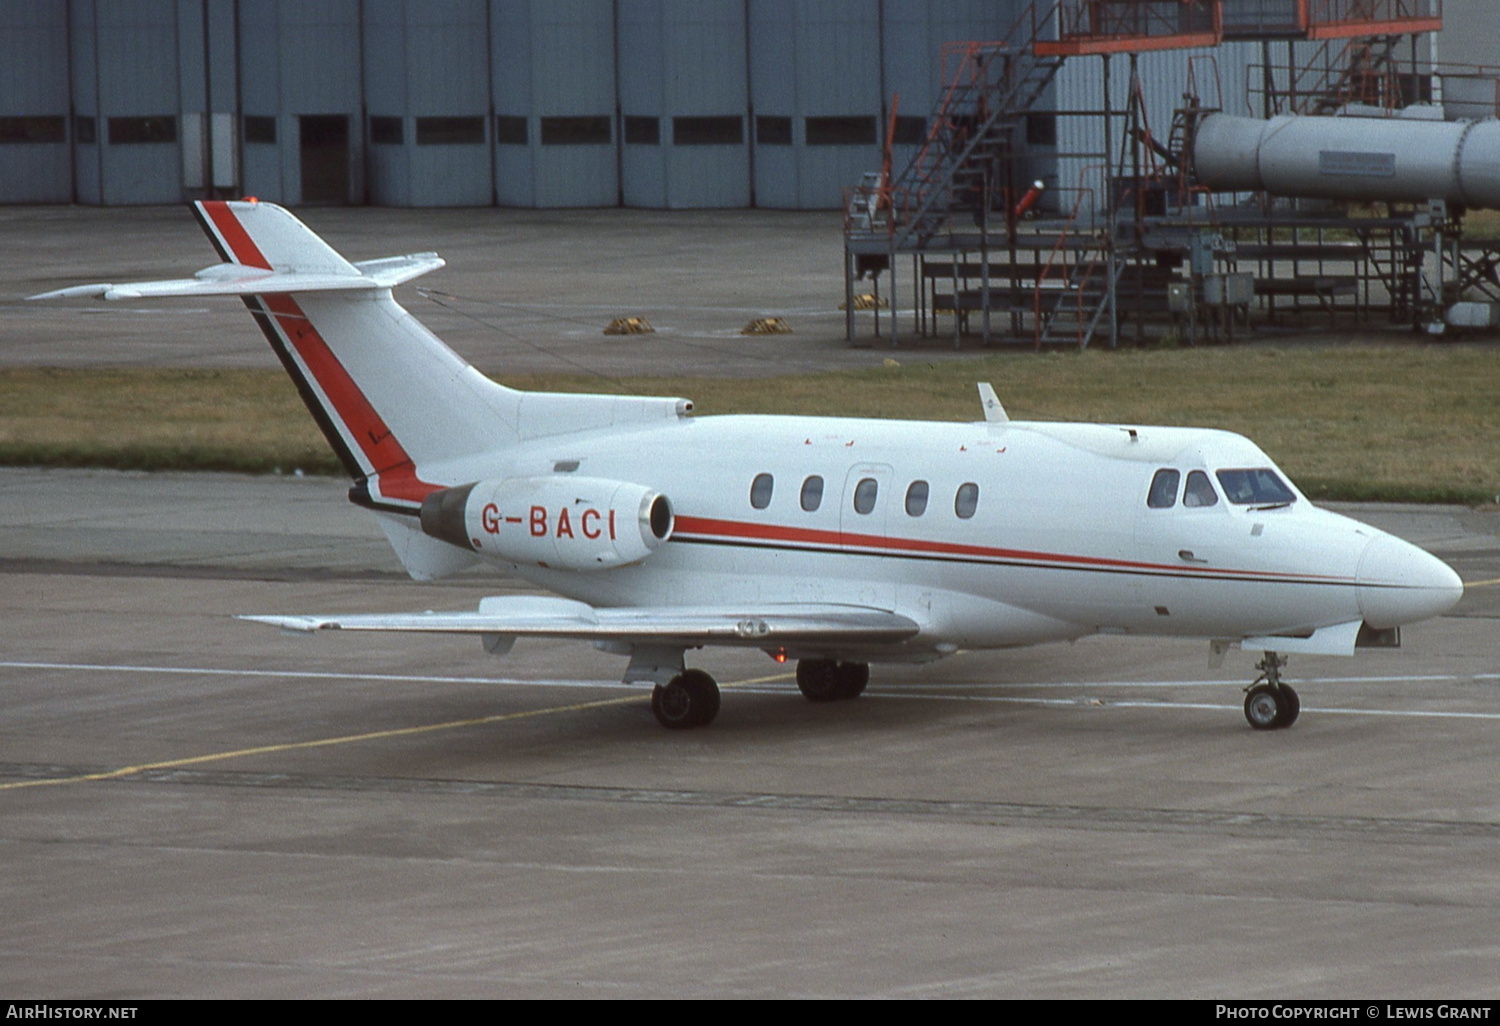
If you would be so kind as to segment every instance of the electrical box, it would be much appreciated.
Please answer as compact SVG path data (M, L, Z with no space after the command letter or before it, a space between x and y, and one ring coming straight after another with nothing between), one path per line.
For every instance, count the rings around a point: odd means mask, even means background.
M1204 280L1204 303L1210 306L1245 306L1250 304L1254 297L1254 276L1245 272L1220 275L1209 275Z

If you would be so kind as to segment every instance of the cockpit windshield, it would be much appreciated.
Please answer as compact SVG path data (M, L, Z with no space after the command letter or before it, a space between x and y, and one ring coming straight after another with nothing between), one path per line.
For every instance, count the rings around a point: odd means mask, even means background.
M1238 505L1255 505L1278 506L1292 504L1297 497L1270 468L1230 469L1217 471L1216 476L1229 502Z

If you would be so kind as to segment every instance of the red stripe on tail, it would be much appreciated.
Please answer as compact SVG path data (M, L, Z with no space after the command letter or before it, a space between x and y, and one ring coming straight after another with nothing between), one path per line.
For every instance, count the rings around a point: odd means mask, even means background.
M380 497L417 503L440 486L425 482L416 476L413 462L392 432L292 297L282 294L261 297L279 331L298 356L326 398L331 413L343 428L374 475L379 475L378 486Z
M246 266L271 270L271 265L252 240L226 202L222 201L205 201L199 204L209 219L236 263Z

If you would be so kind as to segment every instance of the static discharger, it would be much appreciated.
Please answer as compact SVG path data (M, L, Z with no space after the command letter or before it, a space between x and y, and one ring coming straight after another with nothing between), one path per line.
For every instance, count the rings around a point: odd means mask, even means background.
M863 293L853 296L852 302L854 310L869 310L877 308L888 308L888 301L884 299L879 299L872 293ZM848 309L849 303L841 303L838 308L842 310Z
M655 333L654 327L644 317L625 317L613 319L604 330L603 334L616 336Z
M741 335L776 335L793 333L791 328L783 318L777 317L769 317L752 320L741 329Z

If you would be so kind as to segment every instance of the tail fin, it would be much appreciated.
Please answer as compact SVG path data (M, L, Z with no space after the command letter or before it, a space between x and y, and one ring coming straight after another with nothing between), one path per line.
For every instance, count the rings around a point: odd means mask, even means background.
M415 515L430 492L495 474L488 456L524 440L686 416L692 403L676 398L517 392L496 383L473 368L393 300L392 287L445 264L433 253L350 263L289 212L273 204L250 201L202 201L193 209L224 262L185 280L76 286L37 297L100 296L106 299L226 295L242 297L355 483L350 498L377 511Z
M427 493L452 482L424 479L419 472L517 439L520 394L485 378L392 300L390 286L443 263L431 254L351 264L290 213L272 204L215 201L195 203L195 213L230 268L272 272L263 285L244 297L247 306L297 387L305 403L356 483L350 497L361 504L394 512L416 512Z
M250 201L234 202L196 202L193 211L223 260L234 265L287 272L357 276L361 272L281 206Z

